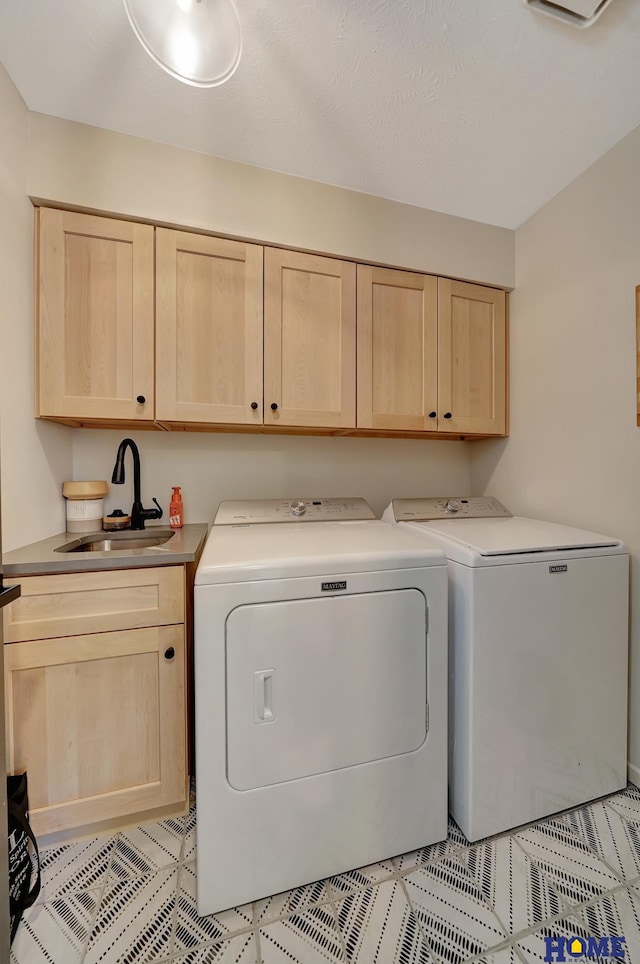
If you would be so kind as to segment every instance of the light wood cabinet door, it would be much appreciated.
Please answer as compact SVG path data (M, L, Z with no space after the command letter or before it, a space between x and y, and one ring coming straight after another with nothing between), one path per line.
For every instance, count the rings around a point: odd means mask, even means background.
M40 416L138 421L153 420L154 404L154 226L40 207L38 214L38 269L37 312L38 322L37 345L38 391L37 412Z
M436 431L438 390L437 385L438 342L437 337L437 278L430 276L358 264L358 427L385 430Z
M41 575L5 579L5 585L21 584L21 597L3 610L4 638L6 643L136 628L183 622L185 617L185 573L183 565L136 569Z
M356 332L355 309L356 276L355 265L349 262L273 248L265 248L265 360L264 423L270 425L339 428L355 428L355 398L356 372L355 349Z
M37 835L130 815L186 800L185 670L184 626L178 625L5 645L5 674L8 771L28 771L31 822Z
M263 246L184 232L158 228L156 235L156 417L160 421L207 423L262 424L263 312Z
M465 434L506 434L506 297L505 292L479 285L438 279L438 429Z

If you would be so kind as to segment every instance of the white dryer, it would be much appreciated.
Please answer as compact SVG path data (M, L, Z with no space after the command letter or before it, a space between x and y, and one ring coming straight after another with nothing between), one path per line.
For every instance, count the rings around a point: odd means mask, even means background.
M628 620L628 554L620 540L565 526L513 516L494 498L477 498L393 500L382 517L444 549L449 565L450 703L449 781L451 813L469 840L474 841L622 789L626 782Z
M197 570L195 582L195 700L197 781L197 895L199 915L209 914L442 840L447 834L447 575L445 555L413 535L378 520L363 499L305 499L221 503Z

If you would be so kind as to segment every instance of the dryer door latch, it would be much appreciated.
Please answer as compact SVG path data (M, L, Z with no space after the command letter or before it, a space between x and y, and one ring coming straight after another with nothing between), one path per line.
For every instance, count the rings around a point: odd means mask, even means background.
M254 672L253 676L254 684L254 723L263 723L272 722L275 718L275 670L273 668Z

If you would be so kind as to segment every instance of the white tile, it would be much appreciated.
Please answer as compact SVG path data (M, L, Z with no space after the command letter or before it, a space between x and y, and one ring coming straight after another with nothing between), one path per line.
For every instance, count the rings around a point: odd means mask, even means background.
M12 964L75 964L80 961L87 941L98 905L100 890L86 890L79 893L66 895L46 904L37 905L25 912L13 942L11 957Z
M519 953L518 948L511 946L491 952L487 952L476 964L523 964L524 959Z
M40 858L42 877L42 886L39 903L47 902L60 895L77 891L96 888L105 882L116 841L116 835L108 837L99 837L75 844L64 844L56 847L43 849L40 853Z
M640 823L640 789L629 783L626 789L618 794L609 797L604 801L605 805L611 807L627 819L633 822Z
M412 907L423 929L429 946L435 959L458 964L493 947L506 940L506 933L464 865L456 859L448 858L437 863L423 867L407 877L403 878Z
M121 833L117 839L109 874L109 885L117 879L147 875L178 862L181 858L185 828L183 820L179 818L130 829Z
M591 851L606 862L623 879L630 880L640 877L640 813L638 824L626 819L614 808L598 802L562 816L561 822L567 824L573 833L580 837Z
M226 938L240 931L250 929L253 925L253 909L251 903L203 917L198 915L196 895L196 864L181 866L179 880L176 924L173 950L175 954L195 948L201 944Z
M613 936L624 936L626 940L625 960L630 964L640 960L640 901L630 895L628 889L622 889L558 921L550 923L517 942L518 950L530 964L544 960L547 953L547 946L545 938L552 939L556 948L558 937L570 941L575 938L587 942L590 937L600 939ZM567 960L592 960L596 958L586 956L589 949L587 943L583 953L575 957L568 953L564 955ZM610 959L608 955L598 960Z
M568 826L558 819L543 822L537 826L516 834L516 840L548 880L553 890L569 905L585 902L620 885L621 881L613 872L589 847L586 842L572 832Z
M391 861L382 861L363 868L356 869L330 878L328 882L331 892L335 899L339 899L351 892L365 888L377 883L387 880L395 874L396 870Z
M454 824L444 843L249 904L203 918L196 914L196 862L177 865L181 855L195 853L195 805L185 817L128 831L118 837L103 838L43 849L44 886L42 903L27 912L13 947L12 964L195 964L253 964L259 951L260 964L395 964L459 964L472 958L478 964L535 964L544 958L544 934L601 938L618 932L628 938L627 964L640 959L640 792L634 790L542 822L515 835L470 845ZM566 911L559 923L543 924L544 918ZM509 935L527 934L509 944ZM110 865L115 874L125 875L104 877ZM631 886L623 887L623 874Z
M409 873L422 866L452 855L470 846L466 838L453 820L449 818L447 839L394 858L394 862L398 871L402 873Z
M557 914L563 909L553 888L537 867L517 844L513 837L502 837L474 846L459 854L457 859L464 863L475 884L510 935L532 927Z
M225 942L201 947L187 954L171 958L171 964L255 964L257 957L257 945L254 931L234 937ZM158 964L165 964L165 962L158 962Z
M279 918L303 911L310 906L325 902L331 897L325 881L318 881L256 901L254 906L255 922L257 926L262 926Z
M173 928L178 874L177 865L144 877L129 878L107 886L104 891L89 944L84 964L116 961L120 964L141 964L171 954L171 937Z
M195 801L192 801L188 815L185 818L185 833L183 858L186 863L196 859L196 806Z
M406 896L402 883L398 880L392 880L353 894L336 904L337 923L342 935L350 964L433 964L422 930Z
M260 964L328 964L346 964L347 960L344 952L342 939L336 924L334 913L330 904L310 908L306 912L269 925L258 930L261 953Z

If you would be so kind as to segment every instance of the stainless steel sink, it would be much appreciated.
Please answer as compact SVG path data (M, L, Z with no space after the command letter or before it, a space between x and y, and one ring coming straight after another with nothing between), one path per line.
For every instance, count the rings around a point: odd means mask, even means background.
M152 531L128 531L108 533L96 533L80 537L55 549L58 552L106 552L132 550L162 546L166 544L175 535L172 529L157 528Z

